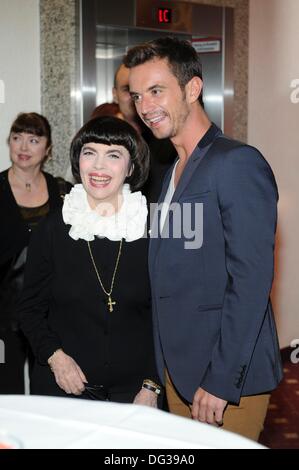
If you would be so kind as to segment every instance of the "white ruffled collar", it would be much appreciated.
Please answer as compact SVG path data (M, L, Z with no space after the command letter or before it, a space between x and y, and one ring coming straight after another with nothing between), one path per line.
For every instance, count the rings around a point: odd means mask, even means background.
M88 241L94 240L95 236L101 237L105 237L113 241L124 239L128 242L144 237L148 212L147 210L146 199L140 191L131 193L128 183L123 186L123 202L119 211L111 216L106 217L100 215L95 211L91 209L87 199L87 194L82 184L76 184L72 189L69 194L65 195L62 211L63 219L65 223L71 225L69 236L75 240L82 239Z

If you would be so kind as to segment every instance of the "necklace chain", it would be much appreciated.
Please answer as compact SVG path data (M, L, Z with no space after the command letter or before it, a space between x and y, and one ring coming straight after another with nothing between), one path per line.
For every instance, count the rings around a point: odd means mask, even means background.
M123 239L121 239L120 243L117 257L113 274L109 291L106 290L104 286L100 276L94 259L89 241L87 241L89 252L94 269L99 283L104 293L108 296L108 300L107 302L109 310L111 313L113 310L113 305L117 304L116 303L115 301L112 301L111 296L113 290L115 278L118 267L121 254L122 250Z
M25 181L15 172L13 168L12 167L12 172L15 177L21 182L25 185L26 190L29 192L31 192L31 185L33 181L33 179L31 182L27 181Z

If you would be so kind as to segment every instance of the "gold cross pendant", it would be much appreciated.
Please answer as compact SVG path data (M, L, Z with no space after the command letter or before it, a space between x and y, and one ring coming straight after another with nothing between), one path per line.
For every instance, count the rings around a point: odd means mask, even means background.
M116 303L114 300L113 302L110 295L108 298L107 306L108 304L109 312L113 312L113 305L117 304Z

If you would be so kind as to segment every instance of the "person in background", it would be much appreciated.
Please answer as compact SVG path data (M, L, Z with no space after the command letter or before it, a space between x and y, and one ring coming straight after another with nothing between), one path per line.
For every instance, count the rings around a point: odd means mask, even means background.
M96 117L109 116L113 116L117 117L121 119L124 119L123 115L120 110L119 105L116 103L110 103L109 102L101 104L94 109L90 117L90 119L92 119Z
M62 206L63 197L72 187L60 178L55 178L42 170L43 164L51 154L52 143L51 138L51 130L48 120L42 115L33 112L19 114L12 124L9 134L8 141L11 164L10 168L0 173L0 216L1 220L0 241L0 339L4 342L5 360L0 362L0 394L24 394L24 366L27 353L27 344L20 331L16 311L16 306L23 282L24 270L27 254L27 249L31 235L40 221L49 213Z
M122 64L120 64L115 73L114 78L114 85L112 90L113 98L114 103L118 105L121 113L124 119L130 124L140 133L142 133L143 123L136 112L135 106L131 98L129 90L129 69Z
M149 176L142 190L146 196L149 203L153 203L157 202L161 190L164 177L167 171L174 161L177 155L176 150L169 139L158 140L154 135L142 121L139 117L137 113L129 91L129 76L130 70L122 63L116 71L114 79L113 97L114 101L118 104L124 119L132 125L142 136L149 146L150 152L150 167Z
M63 208L44 221L35 232L30 245L23 293L19 307L22 328L30 343L35 356L35 363L32 374L32 393L41 395L74 396L128 403L136 403L156 407L160 388L156 371L152 332L151 301L147 262L148 250L148 239L144 237L147 221L147 207L145 198L138 189L145 181L148 173L149 153L147 145L133 127L123 120L113 117L103 117L90 120L78 132L71 143L71 159L74 176L83 183L76 185L65 198Z
M131 96L140 117L158 139L170 138L178 153L178 159L166 176L159 202L164 204L158 208L152 229L149 257L153 310L156 357L161 380L165 380L169 407L171 412L210 424L221 425L226 429L257 440L262 429L271 390L275 389L282 377L281 361L274 318L269 297L273 278L273 264L278 192L272 170L258 150L224 136L219 128L210 121L201 104L203 81L199 56L189 42L167 36L130 49L123 63L130 68L129 83Z

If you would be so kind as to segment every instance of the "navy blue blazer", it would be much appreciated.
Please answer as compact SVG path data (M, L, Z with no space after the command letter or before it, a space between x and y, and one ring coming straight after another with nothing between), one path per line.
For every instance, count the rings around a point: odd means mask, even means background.
M166 364L175 387L185 399L192 403L195 390L200 387L212 394L233 403L238 403L241 396L263 393L274 389L282 378L281 360L274 319L269 297L273 278L274 243L276 226L278 192L271 168L257 149L226 137L216 126L212 125L190 157L173 196L169 219L162 232L157 234L159 210L156 211L151 230L149 265L152 291L155 350L159 373L162 382ZM165 179L159 202L164 200L171 176L171 169ZM197 233L192 246L192 231L192 227Z

